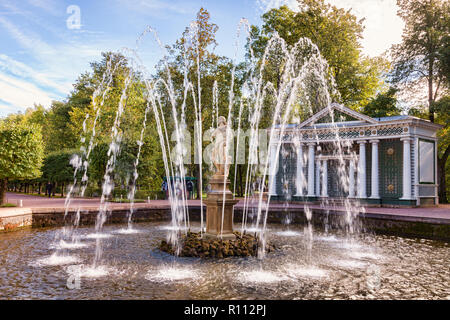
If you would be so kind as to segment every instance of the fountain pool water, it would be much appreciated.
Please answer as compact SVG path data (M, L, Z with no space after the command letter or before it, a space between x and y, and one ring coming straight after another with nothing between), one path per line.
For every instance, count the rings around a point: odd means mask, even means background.
M95 248L95 240L82 236L78 242L87 246L76 248L66 248L64 254L66 258L55 258L49 244L53 242L58 229L32 229L0 234L0 299L22 298L61 299L266 299L444 299L450 298L450 255L449 244L443 242L367 234L354 238L352 246L348 246L344 234L332 231L327 235L316 231L309 265L303 259L305 255L304 236L298 227L291 226L291 231L300 233L295 237L282 235L283 225L270 224L269 240L280 248L277 252L266 255L265 259L247 258L205 259L174 257L155 249L166 234L164 227L170 222L136 223L134 228L142 233L121 234L117 232L128 225L106 225L102 232L111 236L104 240L104 264L96 268L90 265ZM79 288L69 289L66 285L75 278L79 278ZM83 227L78 230L81 236L91 234L93 229ZM194 228L199 228L200 223L192 223ZM335 241L327 241L330 237Z

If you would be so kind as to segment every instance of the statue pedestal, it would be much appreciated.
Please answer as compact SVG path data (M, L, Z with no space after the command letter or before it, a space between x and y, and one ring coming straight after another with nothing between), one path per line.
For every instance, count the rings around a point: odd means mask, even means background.
M229 189L230 180L225 180L223 175L219 175L215 174L210 181L211 190L207 195L207 199L203 202L207 205L206 222L206 232L204 235L205 238L215 238L227 240L235 239L235 235L233 233L233 206L240 200L235 200L232 193ZM223 231L222 228L222 216L223 218Z

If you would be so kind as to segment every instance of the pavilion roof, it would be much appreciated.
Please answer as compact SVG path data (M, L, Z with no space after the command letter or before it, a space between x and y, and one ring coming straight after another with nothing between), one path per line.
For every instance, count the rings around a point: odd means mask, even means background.
M383 125L389 123L408 121L412 121L418 124L426 125L438 128L442 126L420 118L408 115L399 115L384 117L370 117L342 105L334 103L327 108L321 110L306 120L299 124L286 124L284 128L289 130L302 129L329 128L337 127L339 128L358 127L369 125ZM317 123L321 119L335 111L341 112L357 120L335 122ZM278 124L274 128L279 128L282 126Z

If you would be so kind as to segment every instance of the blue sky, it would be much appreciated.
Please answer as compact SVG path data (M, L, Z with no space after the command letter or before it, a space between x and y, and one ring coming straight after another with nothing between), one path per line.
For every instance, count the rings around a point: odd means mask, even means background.
M295 0L148 0L94 0L90 1L32 0L0 0L0 117L15 112L22 111L36 103L40 103L48 107L52 100L62 100L68 95L74 82L80 73L89 70L89 62L100 60L102 51L116 51L123 47L134 47L136 38L148 25L157 30L160 38L164 44L172 44L195 17L196 12L203 6L211 13L212 22L218 24L217 40L219 44L216 53L233 57L237 27L241 18L245 18L252 24L260 25L260 17L262 12L285 3L296 10ZM352 10L359 18L366 18L366 29L364 33L363 52L372 56L380 54L401 39L402 22L395 14L396 10L395 0L327 0L332 4ZM144 42L141 53L145 63L150 69L161 57L153 42L149 39ZM67 21L75 12L67 9L74 5L80 10L80 29L68 28Z

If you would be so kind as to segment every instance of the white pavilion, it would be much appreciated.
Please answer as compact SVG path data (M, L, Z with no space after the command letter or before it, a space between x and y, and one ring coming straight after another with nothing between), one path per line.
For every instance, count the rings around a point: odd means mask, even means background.
M323 109L302 123L275 128L275 142L270 147L269 192L272 199L295 201L318 201L322 198L329 200L341 200L345 198L357 199L363 203L385 206L400 205L416 206L438 204L437 163L437 132L442 126L411 116L405 115L377 118L371 118L339 104L333 104L328 108Z

